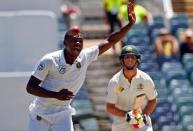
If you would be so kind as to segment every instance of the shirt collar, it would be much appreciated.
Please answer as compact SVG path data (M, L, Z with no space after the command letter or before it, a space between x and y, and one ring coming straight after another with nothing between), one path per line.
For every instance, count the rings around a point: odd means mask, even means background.
M124 76L123 71L123 69L121 69L121 79L128 82L128 79ZM131 79L133 80L139 77L140 75L140 73L138 72L140 72L138 68L137 67L137 71L136 75Z

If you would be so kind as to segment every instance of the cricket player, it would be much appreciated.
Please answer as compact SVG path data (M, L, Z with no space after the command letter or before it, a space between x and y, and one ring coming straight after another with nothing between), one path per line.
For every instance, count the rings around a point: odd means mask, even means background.
M109 37L98 45L83 50L83 39L79 29L75 28L68 30L64 38L64 42L65 48L61 50L50 53L43 56L37 64L27 84L27 92L32 95L36 96L35 100L30 104L29 109L29 131L73 131L72 115L74 111L70 104L73 98L77 93L82 85L85 79L87 69L91 62L97 59L98 55L100 55L106 51L114 45L124 37L135 23L136 19L133 11L133 7L132 3L128 3L128 9L130 10L128 14L129 19L129 23L116 32L112 33Z
M136 46L132 45L128 45L124 47L123 47L121 51L120 60L122 65L122 69L116 74L113 76L108 85L107 91L106 104L107 112L111 114L113 119L112 130L113 131L153 131L150 117L148 116L154 111L156 104L156 99L157 93L153 82L149 75L142 71L137 68L140 63L140 58L141 56L139 50ZM134 113L137 112L137 114ZM142 126L139 125L144 125Z

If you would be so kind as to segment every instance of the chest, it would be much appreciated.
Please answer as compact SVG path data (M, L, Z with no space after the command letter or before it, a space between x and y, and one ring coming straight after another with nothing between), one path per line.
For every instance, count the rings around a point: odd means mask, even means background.
M135 99L135 97L141 94L145 94L145 84L142 84L144 83L137 81L135 81L131 83L123 83L119 86L117 88L117 94L119 98L124 99L130 100Z
M53 79L57 78L58 79L62 79L67 81L72 80L70 81L78 79L78 77L80 77L82 75L86 74L87 65L86 60L84 57L81 57L79 58L71 65L65 63L59 62L56 60L55 60L53 65L49 73L49 77L51 77Z

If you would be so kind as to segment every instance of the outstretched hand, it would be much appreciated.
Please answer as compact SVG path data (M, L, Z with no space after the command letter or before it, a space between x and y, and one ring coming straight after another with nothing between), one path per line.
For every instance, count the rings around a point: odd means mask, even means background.
M129 2L128 5L128 17L129 21L131 24L135 24L136 20L136 17L134 11L134 7L133 3Z
M58 93L57 91L57 95L56 99L61 100L69 100L73 98L74 97L73 92L72 92L67 89L64 89L60 90Z

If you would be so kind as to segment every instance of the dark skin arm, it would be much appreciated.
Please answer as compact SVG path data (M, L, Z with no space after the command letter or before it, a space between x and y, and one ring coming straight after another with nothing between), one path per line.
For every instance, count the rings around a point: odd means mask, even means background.
M136 20L134 10L133 4L130 1L128 4L128 10L129 14L128 12L129 23L124 26L119 30L115 32L114 32L111 34L110 35L107 39L106 37L106 40L99 45L99 55L100 55L106 51L118 42L127 34L130 29L135 23Z
M58 92L55 92L47 90L39 86L39 85L41 82L42 81L33 76L31 76L27 84L27 85L26 89L28 93L36 96L48 98L54 98L60 100L69 100L74 96L72 92L66 89L63 89Z

